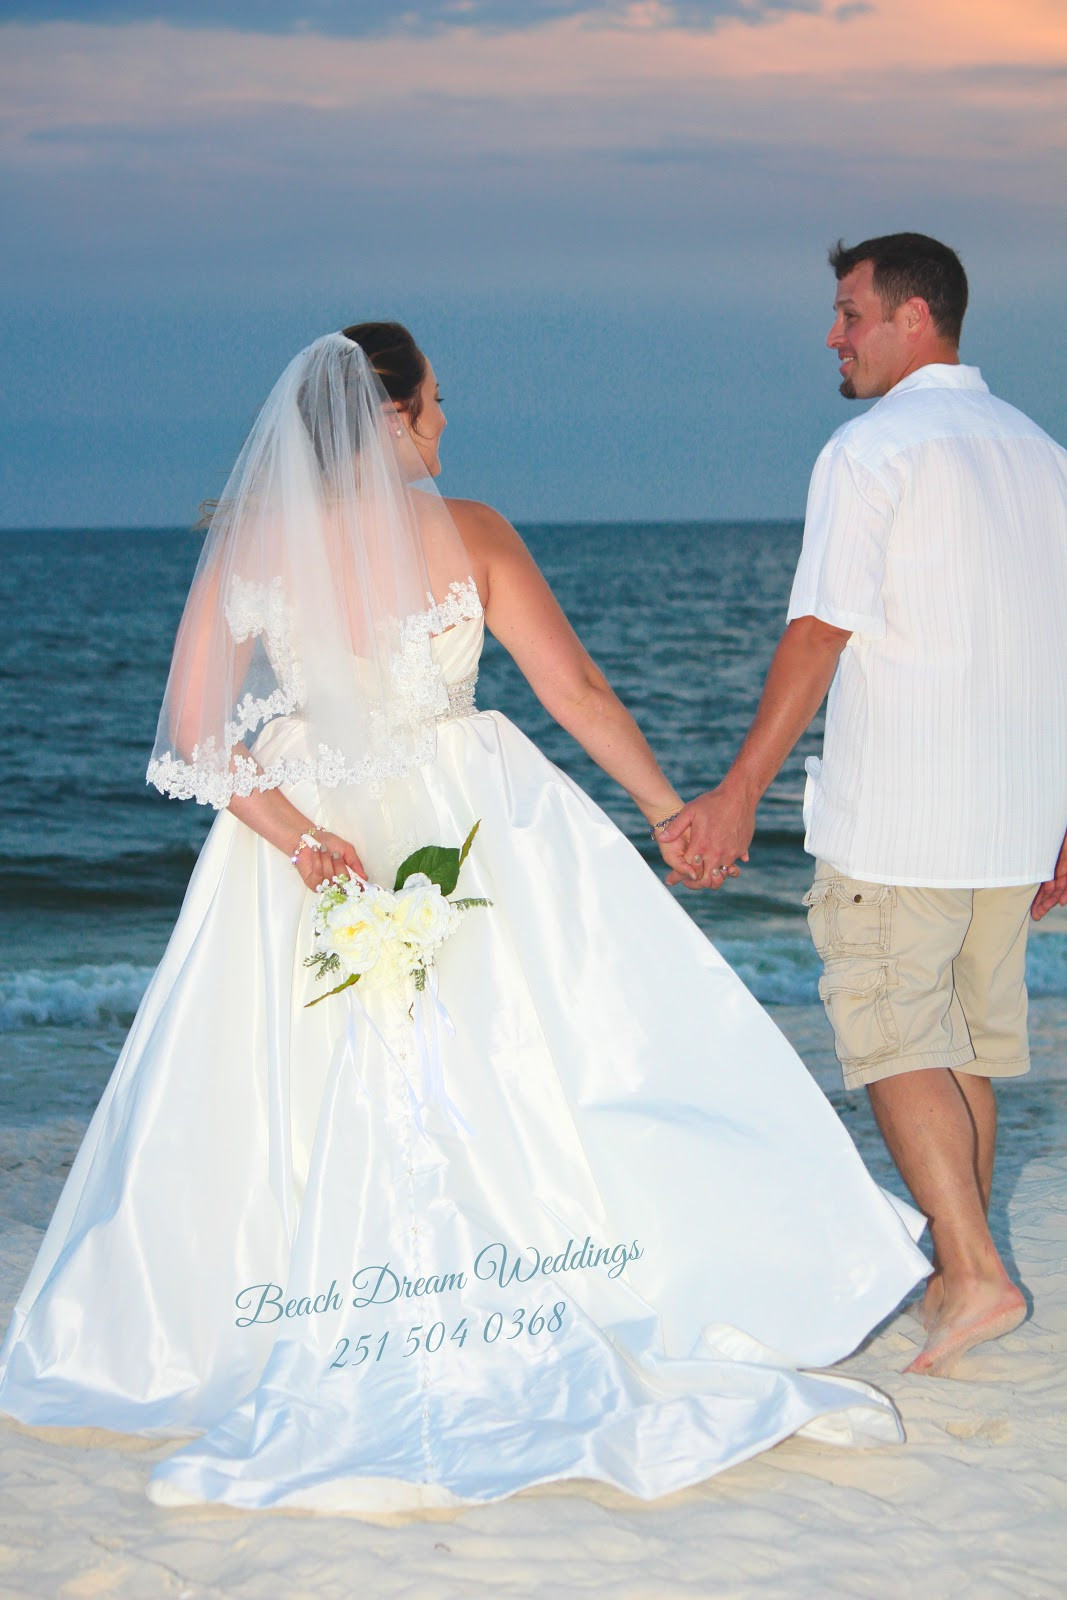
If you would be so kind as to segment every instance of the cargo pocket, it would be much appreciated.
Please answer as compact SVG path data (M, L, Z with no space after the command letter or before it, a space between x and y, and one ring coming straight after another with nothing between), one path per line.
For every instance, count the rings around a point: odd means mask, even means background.
M843 1067L855 1069L883 1060L899 1051L901 1041L888 996L897 983L896 964L892 961L869 963L848 960L828 963L819 982L819 992L834 1032L837 1055Z
M804 896L803 903L807 908L807 921L810 934L817 953L823 958L829 953L830 931L830 914L829 899L831 891L830 880L822 880L814 885Z
M804 897L804 903L808 908L808 926L817 952L824 960L853 955L888 955L891 949L893 909L896 897L892 886L868 883L841 877L818 880Z

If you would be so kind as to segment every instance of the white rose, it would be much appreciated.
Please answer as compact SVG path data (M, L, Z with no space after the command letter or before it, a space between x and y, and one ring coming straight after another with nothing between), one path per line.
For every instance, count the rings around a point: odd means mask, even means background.
M365 895L370 901L374 917L381 923L387 923L392 919L397 905L397 900L395 895L383 887L376 885L369 885Z
M432 888L436 887L430 877L423 873L416 872L409 875L402 886L402 892L418 888Z
M383 929L380 921L374 914L373 904L365 905L361 896L333 908L326 914L322 942L327 949L338 956L348 975L366 973L374 967L379 958L383 941Z
M432 950L448 937L460 915L442 894L440 888L419 873L407 880L399 896L393 920L399 937L421 949Z

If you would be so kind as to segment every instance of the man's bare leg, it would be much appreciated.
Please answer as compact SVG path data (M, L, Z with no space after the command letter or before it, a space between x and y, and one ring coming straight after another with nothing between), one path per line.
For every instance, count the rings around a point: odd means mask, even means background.
M975 1140L975 1173L985 1213L988 1218L993 1176L997 1122L997 1105L993 1086L989 1078L957 1069L951 1072L964 1098L971 1116ZM929 1329L939 1313L943 1296L943 1281L940 1265L935 1255L933 1273L927 1282L924 1294L913 1310L924 1328Z
M953 1073L942 1068L900 1074L867 1086L872 1108L886 1144L917 1205L928 1218L942 1295L930 1323L926 1345L907 1370L943 1376L967 1349L1008 1332L1025 1317L1024 1297L1006 1274L989 1231L986 1215L993 1157L989 1146L991 1086L987 1097L979 1087L972 1099Z
M986 1215L988 1216L993 1178L997 1124L997 1106L993 1084L989 1078L957 1069L951 1073L966 1101L972 1120L976 1139L975 1171Z

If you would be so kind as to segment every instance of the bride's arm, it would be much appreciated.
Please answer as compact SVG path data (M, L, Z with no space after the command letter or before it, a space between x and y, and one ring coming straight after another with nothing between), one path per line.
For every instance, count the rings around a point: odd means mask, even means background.
M637 724L582 645L521 538L502 516L488 507L471 502L449 502L464 540L484 582L486 625L514 659L548 713L578 741L596 763L627 792L650 823L662 821L680 808L682 800L664 775Z
M366 873L353 845L339 836L314 827L313 820L302 813L277 789L254 792L247 797L233 796L227 809L238 819L290 858L306 885L313 890L345 868L365 879ZM183 623L176 646L176 659L188 686L183 702L175 711L171 733L177 752L187 760L199 737L202 707L208 681L206 629ZM212 594L208 590L201 596L193 596L199 603L188 607L187 616L205 618L210 615ZM251 647L251 640L237 647L234 679L241 679ZM241 744L234 746L233 759L254 760L245 746ZM302 843L302 836L312 830L320 843L318 850Z
M314 891L325 881L346 870L366 879L366 872L354 847L340 836L317 827L276 788L255 792L246 797L233 796L227 809L243 823L291 858L304 883ZM302 836L312 828L321 848L316 849L301 843ZM235 755L249 755L243 746L236 746Z

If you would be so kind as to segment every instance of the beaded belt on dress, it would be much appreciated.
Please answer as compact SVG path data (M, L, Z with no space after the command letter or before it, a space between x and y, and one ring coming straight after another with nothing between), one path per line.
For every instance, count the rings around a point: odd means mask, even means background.
M477 669L464 678L446 685L448 697L448 708L438 714L437 721L442 722L474 714L477 710L475 699L475 692L478 674Z

